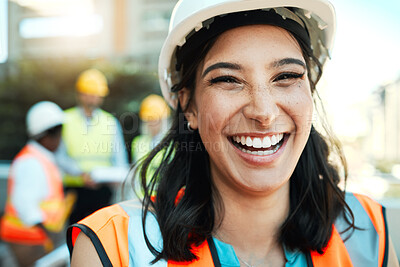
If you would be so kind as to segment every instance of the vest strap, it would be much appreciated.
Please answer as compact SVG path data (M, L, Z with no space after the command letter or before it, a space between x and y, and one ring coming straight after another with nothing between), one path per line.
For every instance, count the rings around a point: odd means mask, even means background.
M386 214L386 208L382 206L382 213L384 218L385 234L385 247L384 256L383 260L382 267L387 267L388 265L388 261L389 243L389 239L388 228Z
M67 241L68 248L70 252L70 256L72 257L72 253L73 247L75 244L76 239L80 232L82 232L88 236L93 244L101 261L103 266L106 267L113 267L113 266L101 242L95 232L87 226L82 224L76 223L78 224L74 224L68 228L67 233L68 236L72 236L74 238L68 238Z
M221 267L220 259L219 258L215 245L214 241L212 237L209 237L207 240L208 244L211 254L213 262L215 267Z

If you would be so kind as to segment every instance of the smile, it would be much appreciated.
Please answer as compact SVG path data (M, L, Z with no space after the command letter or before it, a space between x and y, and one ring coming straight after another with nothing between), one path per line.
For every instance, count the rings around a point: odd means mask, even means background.
M283 143L285 138L284 138L286 134L282 133L261 137L239 136L234 136L230 137L232 143L236 147L243 152L249 154L262 156L274 154L281 147Z

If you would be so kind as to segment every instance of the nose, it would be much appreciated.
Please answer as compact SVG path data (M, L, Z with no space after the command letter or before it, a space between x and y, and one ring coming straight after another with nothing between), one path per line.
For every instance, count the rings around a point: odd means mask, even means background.
M278 105L277 98L269 89L264 86L260 86L255 89L250 91L248 95L248 101L246 105L243 109L244 116L248 119L258 122L262 126L267 126L271 124L277 117L279 113L279 109Z

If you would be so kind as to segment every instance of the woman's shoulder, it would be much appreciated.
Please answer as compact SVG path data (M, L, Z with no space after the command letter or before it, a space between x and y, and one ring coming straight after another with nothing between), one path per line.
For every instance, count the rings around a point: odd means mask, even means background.
M345 196L345 200L347 204L350 208L356 218L363 215L368 217L374 224L382 220L385 215L385 209L379 202L368 196L363 194L347 192Z
M383 243L386 237L387 233L385 209L380 203L368 196L356 193L346 193L345 200L350 210L344 213L348 220L345 220L343 215L336 220L335 225L343 240L347 240L345 244L351 244L352 242L365 245L376 246L372 251L379 251L378 247L384 247ZM353 230L349 231L349 220L353 222L355 227ZM352 213L353 220L350 219L351 218L350 211Z
M351 192L346 192L345 197L346 202L349 204L355 203L353 202L355 201L361 203L362 205L373 206L381 206L381 205L378 201L367 195L361 193Z
M345 262L351 262L356 266L382 266L382 263L385 259L385 253L387 245L385 243L387 232L385 218L385 212L383 206L369 196L355 193L346 193L345 200L349 210L345 210L344 214L340 215L335 221L332 236L325 253L327 260L336 255L338 251L344 251L339 258ZM351 227L350 223L353 223L354 228ZM369 250L369 254L364 252Z
M100 230L111 225L128 223L131 217L135 216L141 216L141 205L140 201L135 199L136 200L130 200L118 203L101 209L97 211L80 221L78 224L82 224L88 226L94 231Z
M77 239L81 231L85 234L96 249L101 262L107 266L124 266L129 260L129 256L128 252L130 247L130 243L144 243L139 241L143 233L136 233L142 229L141 225L142 207L140 201L136 200L128 200L130 201L121 202L101 209L92 214L70 227L67 234L67 242L71 255ZM108 265L104 263L110 263Z

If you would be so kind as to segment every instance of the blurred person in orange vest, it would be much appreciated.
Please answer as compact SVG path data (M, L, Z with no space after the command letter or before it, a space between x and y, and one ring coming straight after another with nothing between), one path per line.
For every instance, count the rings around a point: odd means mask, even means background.
M111 114L100 108L109 92L107 80L103 73L96 69L88 69L80 74L76 83L76 89L78 105L65 111L66 120L63 127L62 136L62 142L57 153L57 159L62 169L66 174L63 179L66 190L76 192L77 196L77 202L69 219L69 223L75 223L95 211L110 204L112 200L114 189L112 185L118 185L127 175L129 164L122 129L117 119Z
M27 130L30 140L17 155L11 165L8 183L8 196L5 208L5 212L0 222L0 238L9 244L20 266L29 266L52 249L57 242L62 240L64 222L68 213L63 191L62 177L58 167L53 153L60 144L62 127L65 117L61 108L52 102L42 101L32 106L29 110L26 118Z

